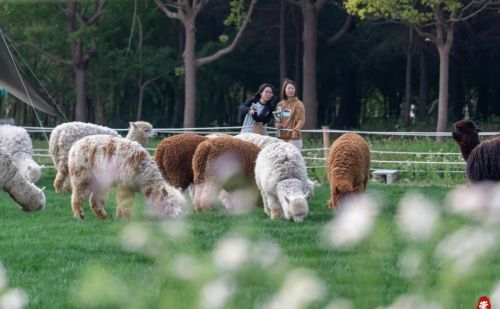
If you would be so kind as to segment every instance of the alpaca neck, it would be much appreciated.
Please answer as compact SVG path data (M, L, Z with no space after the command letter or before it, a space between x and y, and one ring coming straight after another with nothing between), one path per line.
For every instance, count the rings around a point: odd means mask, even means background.
M130 130L126 137L127 139L138 142L140 145L145 146L146 142L147 144L147 139L144 135L139 133L139 132L132 130Z
M459 142L462 155L465 161L467 161L469 156L473 149L479 145L480 143L479 137L477 136L475 136L469 140L464 141L460 143Z

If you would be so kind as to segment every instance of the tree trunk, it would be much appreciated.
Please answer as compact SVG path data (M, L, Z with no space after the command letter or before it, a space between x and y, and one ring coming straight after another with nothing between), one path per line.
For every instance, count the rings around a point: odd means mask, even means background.
M360 106L359 101L357 97L357 75L356 71L352 68L347 67L342 69L342 79L341 100L337 120L335 127L341 129L351 128L358 127L359 123Z
M188 20L187 18L184 24L185 32L185 48L183 53L183 57L185 69L185 100L183 124L183 128L190 128L195 126L196 110L196 84L197 62L195 55L195 45L196 41L195 34L195 18Z
M139 93L138 106L136 118L136 121L140 121L142 117L143 101L145 85L144 85L141 80L139 83Z
M303 67L303 73L302 77L303 87L303 91L302 95L306 113L306 117L305 128L310 129L317 128L317 99L316 64L317 40L317 12L313 4L312 5L308 0L307 3L302 5L303 25L303 59L302 63Z
M448 91L449 77L449 69L450 47L445 44L443 45L439 45L437 46L439 54L440 65L439 70L439 89L438 112L438 120L436 130L436 132L447 132L448 110L448 99L449 95ZM445 138L438 136L436 139L437 141L442 142Z
M424 121L427 117L427 102L428 98L429 84L427 72L427 60L424 46L422 46L420 50L419 61L420 74L419 75L419 96L418 113L419 121Z
M88 107L86 95L86 85L85 81L86 71L85 67L82 65L74 65L75 80L76 92L75 118L76 121L87 122L88 120Z
M413 28L409 27L409 34L407 50L406 55L406 63L405 86L405 99L403 111L403 116L404 122L406 127L409 127L411 123L410 113L411 105L411 94L412 72L412 64L413 42Z
M279 61L280 65L280 81L282 81L287 77L286 58L286 33L285 29L286 23L286 8L287 0L281 0L280 7L280 22L279 37L280 53L280 57Z

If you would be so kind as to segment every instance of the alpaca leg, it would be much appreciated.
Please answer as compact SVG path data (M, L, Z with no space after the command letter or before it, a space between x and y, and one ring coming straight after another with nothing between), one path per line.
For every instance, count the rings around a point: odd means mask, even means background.
M56 178L55 176L54 184L55 192L58 193L63 191L63 187L65 182L68 177L67 176L67 170L63 168L58 168L57 171Z
M261 195L263 203L264 212L268 215L270 216L270 209L268 204L268 200L267 195L263 192L265 191L260 190Z
M76 219L84 219L83 205L85 201L87 198L88 194L85 189L80 187L76 187L72 192L71 201L73 216Z
M270 216L272 220L279 219L283 217L283 212L279 201L276 197L272 196L268 196L268 201L267 201L270 212Z
M204 186L204 184L200 183L201 184L192 185L194 186L193 193L193 201L196 213L197 212L202 211L201 204L201 197L203 192Z
M106 194L106 192L92 192L90 195L89 202L90 200L90 206L92 210L95 214L100 220L104 220L108 217L104 209L105 200Z
M201 193L200 199L200 203L199 205L202 211L211 211L213 208L213 203L220 189L218 186L212 183L205 183L204 187Z
M117 203L116 214L116 218L130 218L131 212L132 207L133 207L135 196L135 192L132 190L118 185L116 191L116 199Z
M69 177L67 177L64 179L63 190L64 191L68 192L72 190L71 182Z

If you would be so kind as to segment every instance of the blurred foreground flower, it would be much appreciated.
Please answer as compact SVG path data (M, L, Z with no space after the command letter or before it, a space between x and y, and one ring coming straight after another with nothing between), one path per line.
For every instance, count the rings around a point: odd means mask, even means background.
M495 248L496 244L496 237L494 233L481 228L466 227L459 230L453 234L448 236L439 243L436 249L436 256L440 259L450 262L455 268L458 273L463 274L471 272L474 265L477 261Z
M202 288L201 293L201 307L209 309L223 308L228 300L234 293L236 289L236 285L233 281L226 277L223 277L209 283Z
M327 242L335 247L349 247L357 245L362 240L370 233L374 225L376 217L379 211L379 207L375 200L364 195L363 194L347 199L335 218L331 222L327 224L324 232L324 236Z
M412 278L418 275L419 273L423 258L421 253L416 250L410 250L412 249L402 252L399 263L401 273L406 277Z
M124 229L121 236L121 243L124 248L129 251L141 251L145 249L147 245L149 237L148 233L145 227L138 223L129 223Z
M0 262L0 291L1 291L5 288L7 284L7 280L5 270L2 264Z
M28 297L26 293L22 290L20 289L9 289L4 295L0 296L0 309L20 309L25 307L28 303Z
M282 255L281 249L275 242L267 240L263 240L256 243L252 250L252 254L253 260L257 262L257 264L264 268L270 267L274 264L281 259Z
M351 301L348 301L350 300L339 298L341 299L336 299L329 303L325 308L326 309L354 309L354 306Z
M249 256L250 250L250 244L248 240L242 237L234 236L229 236L219 241L213 253L214 263L219 269L228 270L235 270L241 267L247 260Z
M311 302L319 300L323 297L326 291L326 288L324 284L312 271L305 269L298 269L290 272L287 276L280 291L272 297L268 303L264 305L264 309L281 309L283 308L292 309L306 308Z
M413 193L405 195L400 201L397 212L396 218L399 229L407 235L411 239L420 241L428 239L435 227L435 226L439 219L440 215L437 206L428 200L423 195Z
M459 187L451 192L448 196L448 205L451 213L457 214L474 220L482 224L491 225L500 223L500 185L492 182L484 182L484 183L468 185Z

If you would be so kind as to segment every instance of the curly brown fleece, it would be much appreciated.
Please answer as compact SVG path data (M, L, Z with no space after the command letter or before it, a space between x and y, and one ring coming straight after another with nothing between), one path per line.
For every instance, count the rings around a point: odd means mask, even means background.
M199 144L207 140L209 138L196 134L178 134L180 135L171 136L163 139L157 147L154 158L165 180L171 185L179 188L186 189L189 185L193 183L193 179L192 159L196 149Z
M327 174L330 185L331 193L331 198L328 203L329 208L335 208L344 197L352 193L361 193L365 191L369 177L370 161L370 151L367 142L359 135L355 133L348 133L340 136L331 146L327 162Z
M229 137L219 137L207 140L199 144L194 154L192 163L195 187L194 202L196 211L203 210L211 210L213 199L209 197L213 193L218 192L222 186L221 181L215 173L222 171L232 172L230 169L235 166L225 165L230 161L223 158L224 155L236 159L241 167L241 174L247 179L255 184L255 164L260 148L252 143L240 140L236 138L228 136Z

